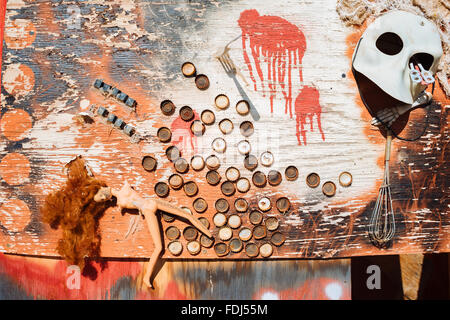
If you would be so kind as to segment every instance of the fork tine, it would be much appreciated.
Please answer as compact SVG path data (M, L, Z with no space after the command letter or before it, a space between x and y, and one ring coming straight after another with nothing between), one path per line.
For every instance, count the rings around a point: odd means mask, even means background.
M218 58L219 62L223 65L222 66L224 69L226 73L227 73L231 72L229 71L227 66L224 62L222 56L221 56L219 57Z

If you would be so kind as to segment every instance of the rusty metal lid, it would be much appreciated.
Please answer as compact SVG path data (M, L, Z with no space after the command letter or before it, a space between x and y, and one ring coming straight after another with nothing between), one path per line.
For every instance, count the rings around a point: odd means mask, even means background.
M198 155L196 155L191 158L191 167L196 171L200 171L204 168L205 164L205 162L202 156Z
M284 243L285 239L285 236L280 232L276 232L272 234L271 239L272 244L274 244L276 246L280 246Z
M269 243L265 243L261 245L259 249L261 257L262 257L266 258L271 256L273 252L273 248L271 244Z
M207 76L203 74L199 74L201 75L197 75L195 79L195 83L198 89L203 90L204 90L208 89L210 84L209 80Z
M237 253L241 251L243 247L243 245L242 241L238 238L234 238L230 241L229 246L231 251L235 253Z
M249 103L245 100L239 100L236 105L236 109L237 113L243 116L247 115L250 111L250 107Z
M214 238L210 238L203 234L202 234L200 238L200 242L203 247L208 248L212 247L215 241Z
M270 170L268 173L268 181L271 186L276 186L280 184L282 180L282 176L280 172L276 170Z
M170 242L168 245L168 249L169 251L172 255L177 256L181 254L183 250L183 247L180 241L175 240L175 241Z
M179 238L180 234L180 232L178 228L174 226L170 226L165 230L165 234L168 240L174 240Z
M250 187L250 182L247 178L243 177L240 177L236 183L236 186L237 190L241 193L245 193L249 191Z
M188 242L186 247L187 247L188 252L192 255L197 255L201 250L201 246L199 242L197 241L191 241L189 242Z
M336 186L333 182L329 181L328 181L324 183L322 187L322 191L326 196L331 197L335 195L336 191Z
M174 166L177 172L182 173L186 173L189 169L189 163L185 159L180 157L174 162Z
M212 145L213 150L219 153L224 153L227 145L225 140L224 139L219 137L220 138L216 138L212 141Z
M194 117L194 113L191 107L187 106L184 106L180 109L179 114L181 119L187 122L192 120Z
M215 226L220 227L224 226L227 222L227 218L224 214L219 212L220 213L216 213L213 217L213 222Z
M224 119L219 122L219 128L223 134L228 134L232 132L234 128L234 126L233 122L229 119Z
M266 197L262 197L258 202L258 206L261 211L266 212L264 211L269 211L272 207L272 205L270 199Z
M201 223L208 229L209 229L210 225L209 221L208 219L204 217L199 217L201 218L198 218Z
M145 170L150 172L155 170L157 166L157 161L154 157L150 156L144 156L142 160L142 165Z
M285 176L288 181L295 181L298 177L298 169L294 166L288 166L285 170Z
M219 229L219 234L218 232L219 239L221 239L223 241L227 241L232 238L233 234L232 228L224 226Z
M224 213L228 212L229 208L229 204L227 200L224 198L219 198L215 203L215 208L218 212L223 213Z
M254 225L257 225L261 223L263 219L263 214L261 212L257 210L254 210L250 212L249 217L250 222Z
M339 176L339 182L341 186L346 187L350 186L352 183L352 176L349 172L345 171L346 172L342 172Z
M269 167L273 164L274 160L274 158L273 154L269 151L266 151L262 153L260 157L260 161L263 166Z
M196 195L198 192L198 187L196 183L192 181L187 181L189 182L185 182L183 186L183 189L186 195L191 197Z
M263 225L258 225L253 228L253 235L255 239L262 239L266 237L267 233L266 227Z
M162 212L161 211L161 215L163 219L165 222L169 222L169 223L174 221L175 219L175 217L169 214Z
M230 103L229 100L229 99L226 95L222 94L219 94L215 99L215 104L219 109L223 110L228 108Z
M259 249L257 245L255 243L251 242L249 243L247 243L245 247L245 251L247 255L247 256L252 257L257 257L259 253Z
M222 193L226 196L232 196L235 192L236 189L235 188L234 184L230 181L226 181L221 184L221 189Z
M169 184L172 188L176 190L180 189L183 185L184 181L182 177L178 174L172 174L169 178L168 180Z
M252 177L252 181L255 186L261 188L265 186L267 182L267 181L266 177L264 173L260 171L256 171L253 175Z
M245 121L240 124L240 131L243 136L247 137L251 136L254 132L254 127L252 122L248 121Z
M214 250L217 256L221 257L227 255L229 253L229 249L227 244L225 243L216 243L214 246Z
M172 136L171 131L169 128L165 127L158 128L157 135L160 141L161 142L165 143L170 141Z
M188 241L192 241L196 239L198 235L198 231L193 227L192 226L188 226L183 230L183 234L184 238Z
M252 231L248 228L247 227L243 227L239 232L239 238L243 241L247 241L251 239L252 235Z
M214 124L215 120L215 115L213 111L206 109L208 110L204 110L201 114L201 121L206 125L210 125Z
M163 182L157 182L154 188L155 192L158 196L163 198L168 196L169 194L169 187L167 183Z
M233 167L228 167L225 173L226 178L230 181L235 182L240 178L240 172L237 168Z
M247 155L244 159L244 167L250 171L252 171L257 168L258 164L258 161L256 156L252 155Z
M288 198L286 197L280 197L276 202L276 206L279 212L281 213L285 213L289 211L290 207L290 202Z
M170 115L174 114L176 108L172 101L168 100L161 101L160 108L163 114L167 116L172 116Z
M312 188L316 188L320 183L320 178L318 174L316 173L310 173L306 178L306 182L308 186Z
M268 217L265 221L265 225L267 230L272 231L276 230L279 226L279 222L277 218L275 217Z
M202 136L205 132L206 128L204 124L199 120L194 120L191 124L190 128L192 133L196 136Z
M237 198L234 203L234 204L236 211L241 212L246 212L248 209L248 203L245 199L241 198Z
M242 223L242 220L240 216L236 214L234 214L228 217L228 226L233 229L236 229L240 227Z
M221 177L219 173L215 170L209 170L206 175L206 179L208 183L209 184L214 186L220 183Z
M238 142L237 147L239 153L243 155L248 155L251 151L251 144L246 140L242 140Z
M165 152L167 157L169 161L173 162L177 160L181 155L181 153L179 149L175 146L171 146L167 148Z
M193 63L189 62L186 62L182 64L181 69L182 72L185 77L191 77L195 75L196 73L196 69Z
M217 170L220 166L220 161L218 157L214 155L211 155L207 157L205 161L207 168L211 170Z
M206 211L208 207L208 205L205 199L201 198L198 198L194 200L193 205L194 210L199 213L202 213Z

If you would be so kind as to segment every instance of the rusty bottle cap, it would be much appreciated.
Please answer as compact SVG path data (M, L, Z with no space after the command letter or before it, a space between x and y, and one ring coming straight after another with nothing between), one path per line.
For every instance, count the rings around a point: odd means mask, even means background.
M218 157L214 155L211 155L207 157L205 161L206 163L207 168L211 170L217 170L220 166L220 161Z
M184 238L188 241L192 241L196 239L198 235L198 231L193 227L189 226L183 230L183 234Z
M212 146L213 150L219 153L224 153L226 149L226 141L222 138L215 138L212 143Z
M183 249L182 243L176 240L171 242L168 245L168 249L171 254L175 256L177 256L181 254Z
M237 253L241 251L243 247L243 245L242 241L238 238L234 238L230 241L229 246L231 251L235 253Z
M273 154L269 151L266 151L262 153L260 157L260 161L263 166L269 167L273 164L274 160L274 158Z
M214 238L208 238L206 235L202 234L200 238L200 242L203 247L208 248L212 247L215 241L214 242Z
M245 199L241 198L237 198L234 203L235 208L237 212L246 212L248 209L248 203Z
M276 230L278 228L279 224L279 222L277 218L275 217L268 217L265 221L265 225L267 230L272 231Z
M227 222L227 217L222 213L216 213L213 217L213 222L215 226L220 227L224 226Z
M247 137L251 136L254 132L254 127L251 121L245 121L240 124L240 131L243 136Z
M210 225L210 224L207 218L203 217L199 217L201 218L198 218L201 223L208 229L209 229Z
M172 241L173 240L178 239L180 235L180 232L178 228L174 226L171 226L167 228L165 232L167 239Z
M341 186L346 187L350 186L352 183L352 175L348 172L344 171L346 172L342 172L339 176L339 182Z
M201 75L197 75L195 79L195 83L198 89L202 90L206 90L208 89L210 84L209 80L207 76L203 74L199 74Z
M177 160L181 155L180 150L175 146L171 146L167 148L165 153L169 161L173 162Z
M173 174L169 177L168 181L170 186L175 190L181 189L183 185L184 181L182 177L178 174Z
M235 214L229 216L228 221L228 226L232 228L232 229L236 229L240 227L242 223L241 217L239 215Z
M155 170L157 166L157 161L154 157L150 156L144 156L142 160L142 165L145 170L150 172Z
M326 196L331 197L335 195L336 191L336 186L333 182L329 181L328 181L324 183L322 187L322 191Z
M201 121L206 125L210 125L214 124L215 120L215 115L213 111L209 110L204 110L201 114Z
M237 102L236 106L236 110L238 114L243 116L247 115L250 111L250 107L248 102L245 100L241 100Z
M280 197L276 202L276 206L279 212L281 213L285 213L289 211L290 207L290 202L288 198L286 197Z
M257 158L253 155L247 155L244 159L244 167L250 171L252 171L257 168L258 164L258 162Z
M257 245L256 244L251 242L252 243L248 243L245 247L245 251L247 255L248 256L252 258L255 257L257 257L259 253L259 249Z
M224 198L219 198L215 203L215 208L218 212L223 213L224 213L228 212L229 208L229 204L227 200Z
M187 77L191 77L195 75L196 73L196 69L193 63L189 62L186 62L182 64L181 70L184 76Z
M255 239L261 239L265 238L267 234L266 227L263 225L258 225L253 228L253 235Z
M172 136L170 129L166 127L162 127L158 129L157 134L158 137L160 141L161 142L165 143L170 141Z
M240 177L236 183L236 186L237 190L241 193L245 193L249 191L250 187L250 182L247 178L243 177Z
M233 167L228 167L225 173L226 179L232 182L236 182L240 177L240 172L237 168Z
M266 177L264 173L260 171L256 171L253 175L252 177L252 181L255 186L261 188L265 187L267 181Z
M162 212L161 214L163 219L165 222L169 222L169 223L174 221L175 219L175 217L169 214Z
M181 119L187 122L192 120L194 117L194 113L191 107L187 106L184 106L180 109L179 114Z
M161 101L160 108L163 114L167 116L172 116L170 115L174 114L176 108L172 101L168 100Z
M261 223L263 218L263 214L259 211L258 210L254 210L250 212L249 219L250 221L253 225L257 225Z
M190 128L192 133L196 136L202 136L204 133L206 129L204 124L199 120L194 120L191 124Z
M183 158L179 158L174 162L174 166L177 172L182 173L186 173L189 169L189 163Z
M285 176L288 181L295 181L298 177L298 169L294 166L288 166L285 170Z
M271 186L276 186L280 184L282 180L282 176L280 172L275 170L270 170L268 174L268 181Z
M258 205L259 209L265 212L266 211L270 210L272 206L271 203L270 199L266 197L262 197L258 202Z
M227 109L229 106L229 99L226 95L222 94L219 94L215 99L215 104L217 107L218 108L222 110Z
M192 181L187 181L189 182L184 183L183 188L184 191L187 196L191 197L195 196L198 192L198 187L196 183Z
M197 241L191 241L187 243L187 248L188 252L192 255L197 255L201 250L201 246L199 242Z
M251 150L251 146L248 140L242 140L238 142L237 147L239 153L243 155L247 155L249 154Z
M229 249L227 244L225 243L216 243L214 246L214 250L217 256L221 257L227 255L229 253Z
M221 184L221 189L222 193L226 196L232 196L235 192L235 187L233 183L229 181L226 181Z
M208 205L205 199L201 198L198 198L194 200L193 205L194 210L199 213L202 213L206 211L208 207Z
M252 232L249 228L245 227L243 227L239 232L239 237L242 241L246 241L250 240L252 236Z
M219 128L223 134L228 134L232 132L234 128L234 125L232 121L228 119L224 119L219 122Z
M316 188L320 183L320 178L318 174L316 173L311 173L307 176L306 181L307 185L312 188Z
M261 245L259 249L261 256L262 257L266 258L271 256L273 252L273 248L271 244L270 243L266 243L262 245Z
M191 158L191 167L196 171L200 171L204 168L205 164L205 162L202 156L198 155L196 155Z
M169 194L169 186L164 182L159 182L155 185L154 190L155 188L155 192L158 196L163 198L168 196Z
M208 183L209 184L214 186L220 183L221 177L219 173L215 170L209 170L206 175L206 179Z
M272 234L271 239L272 244L274 244L276 246L280 246L284 243L285 239L285 236L280 232L276 232Z
M220 229L218 235L219 235L219 239L221 239L223 241L227 241L232 238L233 234L233 232L231 228L226 226L221 228Z

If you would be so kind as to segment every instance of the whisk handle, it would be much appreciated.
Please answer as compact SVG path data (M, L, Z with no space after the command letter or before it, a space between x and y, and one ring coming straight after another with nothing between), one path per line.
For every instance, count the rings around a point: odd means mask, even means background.
M391 149L392 135L391 131L389 129L387 132L386 142L385 151L385 162L389 162L390 158Z

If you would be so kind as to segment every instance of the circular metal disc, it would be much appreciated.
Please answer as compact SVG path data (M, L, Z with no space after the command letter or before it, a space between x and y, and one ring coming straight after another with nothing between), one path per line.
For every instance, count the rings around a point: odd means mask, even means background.
M198 89L203 90L205 90L209 88L210 83L208 78L206 75L200 74L201 75L197 75L195 79L195 83Z
M256 244L251 242L252 243L248 243L245 247L245 251L247 255L247 256L252 257L257 257L259 253L259 249L257 245Z
M218 108L222 110L227 109L229 105L229 99L226 95L222 94L219 94L215 99L215 104L217 107Z
M196 69L193 63L189 62L184 62L181 68L181 70L182 72L185 77L191 77L195 75L196 71Z
M265 221L265 225L268 231L273 231L277 229L279 225L279 222L277 218L275 217L268 217Z
M221 189L222 193L226 196L232 196L235 192L235 187L233 183L229 181L226 181L221 184Z
M267 181L266 177L264 173L260 171L256 171L253 175L252 177L252 181L255 186L261 188L265 187L267 182Z
M263 166L269 167L273 164L274 160L274 157L272 153L268 151L264 152L263 152L260 157L260 161Z
M289 181L293 181L297 179L298 177L298 169L294 166L288 166L285 171L285 175L287 180Z
M288 198L286 197L282 197L276 200L276 206L279 212L282 213L286 213L290 208L290 202Z
M201 246L199 242L197 241L191 241L187 243L187 248L188 252L192 255L197 255L201 250Z
M323 184L322 189L323 192L326 196L331 197L335 195L336 191L336 186L333 182L329 181L328 181Z
M174 162L174 166L177 172L182 173L186 173L189 169L189 163L183 158L179 158Z
M240 178L240 172L237 168L233 167L228 167L225 173L226 178L230 181L235 182Z
M191 158L191 167L196 171L200 171L204 168L205 164L205 162L202 156L198 155L196 155Z
M246 140L242 140L238 142L237 148L239 153L243 155L248 155L250 153L251 149L251 144Z
M237 113L243 116L247 115L249 113L250 109L249 103L245 100L239 100L236 105L236 109Z
M207 172L206 177L208 184L215 186L216 185L220 182L221 178L221 177L217 171L215 170L211 170Z
M229 204L227 200L225 198L221 198L217 200L216 200L215 204L215 208L218 212L223 213L224 213L228 212L229 208Z
M234 203L234 204L236 211L241 212L246 212L248 209L248 203L245 199L241 198L237 198Z
M158 128L157 135L160 141L161 142L165 143L170 141L172 136L171 131L169 128L165 127Z
M219 128L223 134L228 134L232 132L234 128L234 125L232 121L228 119L224 119L219 122Z
M221 227L219 231L219 238L223 241L227 241L232 238L233 233L232 229L228 227Z
M249 121L245 121L240 124L240 131L243 136L247 137L251 136L254 132L254 128L253 124Z
M243 247L243 245L242 241L238 238L234 238L230 241L229 246L231 251L235 253L237 253L241 251Z
M183 185L184 181L180 174L174 174L170 176L168 181L170 186L174 189L176 190L180 189Z
M262 245L261 245L259 249L261 256L265 258L271 256L273 252L273 248L271 244L270 243L266 243Z
M221 257L227 255L229 253L229 249L227 244L225 243L216 243L214 246L214 250L217 256Z
M163 198L168 196L169 194L169 186L164 182L158 182L155 186L154 188L155 192L158 196Z
M260 211L256 210L252 210L249 216L249 218L250 222L254 225L257 225L261 223L263 219L263 215Z
M205 199L201 198L198 198L194 200L193 205L194 210L199 213L202 213L206 211L208 207L208 205Z
M341 186L346 187L350 186L352 183L352 175L348 172L342 172L339 177L339 182Z
M169 251L172 255L177 256L181 254L183 249L183 247L181 243L178 241L177 240L170 242L168 245L168 249Z
M242 241L246 241L250 240L252 236L252 232L249 228L245 227L239 231L239 237Z
M215 138L212 143L212 146L213 150L219 153L221 153L225 152L227 145L226 146L226 141L222 138Z
M306 181L307 185L312 188L316 188L320 183L320 178L318 174L316 173L311 173L307 176Z
M194 113L191 107L187 106L184 106L180 109L179 114L181 119L187 122L192 120L194 117Z
M216 213L213 218L213 222L215 226L220 227L224 226L227 222L227 217L222 213Z
M215 115L213 111L209 110L204 110L201 114L201 118L202 122L206 125L210 125L214 124L215 120Z
M190 128L192 133L196 136L201 136L204 134L206 129L204 124L199 120L194 120L191 124Z
M257 168L258 164L258 162L257 158L253 155L247 155L244 159L244 167L250 171L252 171Z
M183 186L183 189L186 195L191 197L196 195L198 192L198 187L195 182L191 181L187 181Z
M167 148L165 153L169 161L173 162L177 160L181 155L181 153L179 149L175 146L171 146Z
M220 161L218 157L214 155L211 155L207 157L205 161L207 167L211 170L217 170L220 166Z
M142 160L142 165L145 170L150 172L155 170L157 166L157 161L154 157L150 156L144 156Z
M178 228L174 226L171 226L166 229L165 233L168 240L174 240L179 238L180 234L180 232Z
M283 244L285 240L285 236L280 232L274 232L271 237L271 241L275 246L279 246Z
M206 235L202 234L200 238L200 242L203 247L208 248L212 247L215 241L214 242L214 238L208 238Z
M247 178L243 177L240 177L236 183L236 186L237 190L241 193L245 193L249 191L250 187L250 182Z
M262 197L258 202L258 205L259 209L263 211L267 211L271 209L272 206L271 203L270 199L266 197Z
M261 239L265 238L267 234L266 227L263 225L258 225L253 228L253 235L255 239Z
M268 181L271 186L276 186L280 184L282 180L282 176L280 172L275 170L270 170L268 174Z
M229 216L228 220L228 224L232 229L236 229L240 227L242 223L241 217L235 214L230 216Z
M183 230L183 234L184 238L188 241L193 241L197 238L198 234L198 232L194 227L188 226Z
M161 102L160 107L161 110L164 115L169 116L173 114L174 114L176 108L172 101L168 100L165 100Z

